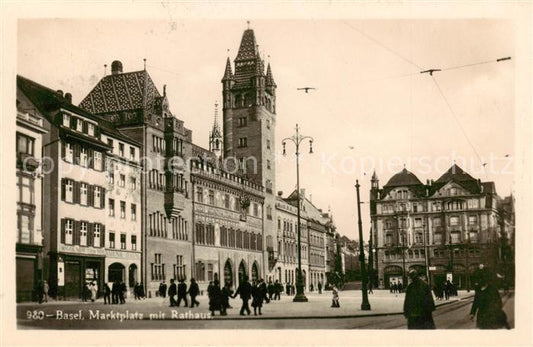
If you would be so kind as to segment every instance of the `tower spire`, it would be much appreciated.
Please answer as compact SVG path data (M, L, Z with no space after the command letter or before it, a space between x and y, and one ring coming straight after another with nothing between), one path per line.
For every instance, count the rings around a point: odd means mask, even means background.
M233 74L230 60L228 55L227 60L224 75L222 81L222 82L233 79Z
M270 62L269 62L267 67L266 78L266 84L267 86L271 86L276 87L275 80L274 82L273 75L271 69Z

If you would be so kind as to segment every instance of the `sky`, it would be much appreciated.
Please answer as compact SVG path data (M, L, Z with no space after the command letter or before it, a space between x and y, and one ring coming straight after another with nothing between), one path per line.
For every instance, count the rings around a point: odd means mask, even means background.
M316 207L331 211L340 233L357 240L356 179L361 185L362 215L365 240L370 226L368 201L371 175L375 169L382 186L405 166L421 180L436 179L451 166L454 161L473 176L484 181L494 181L499 196L507 196L514 189L515 83L515 47L513 27L509 21L492 19L402 20L395 19L369 20L342 19L276 20L255 19L250 23L265 61L270 62L277 87L276 151L281 152L281 139L292 135L297 122L303 135L314 137L313 154L308 154L306 143L300 159L300 184ZM30 19L18 21L17 73L53 89L72 93L74 103L78 104L104 75L104 63L109 74L112 60L121 60L125 72L143 70L143 58L147 59L147 70L161 93L165 84L171 110L193 133L193 142L206 148L213 119L215 102L221 102L222 80L227 56L233 61L237 53L243 31L247 28L246 18L232 20L216 19L175 19L170 16L161 20ZM287 146L287 157L279 156L276 189L288 195L295 187L294 147ZM442 69L432 75L419 73L428 69ZM297 91L298 87L315 87L308 93ZM510 61L495 62L501 57L513 57Z

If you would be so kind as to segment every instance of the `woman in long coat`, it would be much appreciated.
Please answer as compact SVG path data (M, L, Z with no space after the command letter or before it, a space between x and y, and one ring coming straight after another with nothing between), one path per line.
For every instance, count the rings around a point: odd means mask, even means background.
M260 287L261 286L258 286L256 281L253 281L252 292L252 306L254 309L254 315L257 315L257 310L259 311L259 315L262 315L261 308L262 308L263 298L263 293Z
M498 329L505 328L510 329L505 312L503 310L501 297L494 283L494 279L492 275L487 272L479 279L479 284L476 288L476 292L470 313L472 320L477 313L476 327L480 329Z
M220 289L219 282L218 280L215 280L212 285L211 283L208 288L209 304L209 309L213 317L215 315L215 311L220 310L221 302L221 296L222 294Z

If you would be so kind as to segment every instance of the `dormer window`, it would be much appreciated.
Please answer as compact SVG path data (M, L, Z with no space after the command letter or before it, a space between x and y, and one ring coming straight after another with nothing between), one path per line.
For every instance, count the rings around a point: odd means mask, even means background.
M95 129L94 124L90 123L88 123L88 135L90 136L94 136L95 132L94 131Z
M76 119L76 129L78 132L82 132L83 130L83 121L80 119Z
M70 127L70 116L67 114L63 114L63 123L62 121L63 126Z

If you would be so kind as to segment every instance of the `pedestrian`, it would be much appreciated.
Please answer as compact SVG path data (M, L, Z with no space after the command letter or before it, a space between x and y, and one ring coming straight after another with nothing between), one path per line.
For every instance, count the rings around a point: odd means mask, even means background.
M268 297L267 290L267 286L264 280L262 279L261 278L258 285L259 287L260 293L262 297L262 300L264 300L264 302L268 304L270 301Z
M290 288L291 290L290 285L287 281L286 286L286 293L288 297L290 294Z
M222 316L226 316L227 314L227 308L229 308L230 307L229 302L229 298L232 296L231 283L227 281L221 291L221 310L220 312Z
M215 316L215 311L219 310L222 311L221 306L221 292L218 279L213 282L210 282L208 287L209 307L212 316Z
M111 290L109 286L109 283L105 283L104 286L104 304L111 304Z
M177 293L177 290L176 285L173 279L170 280L170 285L168 289L168 294L170 303L170 307L176 306L176 301L174 297Z
M177 289L177 298L178 296L177 302L177 306L179 307L181 303L182 300L184 300L185 307L188 307L187 294L187 286L184 280L185 279L180 279Z
M125 283L121 280L119 282L119 293L120 304L125 304L125 295L127 291L127 288Z
M444 284L444 291L445 299L448 300L449 300L451 292L452 292L452 288L451 284L449 280L447 280Z
M331 307L338 308L340 307L338 291L336 287L337 286L332 286L332 303Z
M510 329L510 326L507 320L507 317L503 309L501 298L495 283L495 279L493 275L487 272L485 272L478 280L478 285L476 288L475 295L470 314L471 321L477 315L476 326L480 329L498 329L505 328Z
M269 279L268 288L267 286L268 294L269 301L273 300L273 297L275 292L275 288L273 282L272 284L272 279Z
M196 299L196 298L199 294L199 287L194 278L191 278L188 293L190 295L191 299L191 303L190 307L199 306L199 302Z
M318 285L318 293L321 294L322 294L322 284L319 280Z
M112 285L112 304L118 304L119 300L119 282L116 280L115 280Z
M146 297L145 293L144 286L143 282L140 282L139 287L139 295L141 299L142 297L143 301Z
M276 279L274 286L274 291L275 297L274 295L275 300L280 300L280 295L282 291L282 284L277 280Z
M403 291L403 283L401 282L399 282L397 288L397 293L402 293Z
M90 290L91 283L89 282L87 282L84 286L82 294L82 298L83 302L87 302L91 294L91 288Z
M295 286L293 283L291 286L291 295L295 295Z
M409 271L409 278L411 279L411 283L407 286L404 303L403 313L408 322L408 329L434 329L436 328L433 320L432 313L435 309L435 306L429 285L421 279L417 271L413 269Z
M240 311L240 315L244 315L245 310L249 316L251 312L250 310L248 301L249 301L251 294L252 288L246 276L243 276L242 280L232 298L235 298L239 294L242 301L242 306Z
M263 299L263 296L260 285L257 284L255 280L253 282L251 294L252 294L252 306L254 310L254 315L257 315L257 311L259 311L259 315L262 315L261 311Z
M167 287L166 283L164 282L166 281L162 281L159 288L159 295L164 298L166 297Z
M97 284L93 281L91 284L90 290L91 294L91 301L94 302L95 302L96 298L97 298L98 288Z
M367 286L368 294L373 294L373 286L371 281L369 281Z

